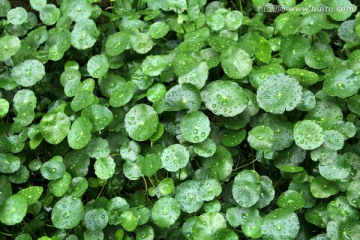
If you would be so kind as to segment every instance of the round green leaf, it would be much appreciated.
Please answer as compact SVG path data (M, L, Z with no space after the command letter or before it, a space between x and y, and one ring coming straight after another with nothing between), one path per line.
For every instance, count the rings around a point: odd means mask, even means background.
M85 193L88 188L88 183L86 179L82 177L76 177L72 179L68 190L69 195L75 197L79 197L79 198Z
M9 110L9 102L5 99L1 99L0 97L0 118L2 118L6 116Z
M292 190L287 190L280 195L277 201L278 206L280 207L289 209L294 211L300 209L305 206L305 201L302 196L301 194L296 191Z
M343 148L345 139L345 136L339 132L335 130L328 130L324 131L324 147L335 150L340 150Z
M207 179L203 181L202 181L200 185L200 195L202 200L205 201L210 201L221 194L222 190L222 188L220 182L214 179Z
M232 172L233 171L232 166L233 168L233 160L229 151L224 147L220 145L216 147L216 151L211 157L205 158L202 162L207 174L212 178L222 181L228 178Z
M129 35L125 32L118 32L111 35L110 36L107 40L105 44L105 49L106 53L110 56L115 56L121 54L127 47L130 41L130 39Z
M157 170L159 170L162 166L162 161L159 155L155 154L148 154L143 158L139 158L138 162L137 162L141 170L141 173L146 176L149 177L150 177L155 174Z
M156 83L150 87L147 92L147 97L149 101L154 103L155 102L159 101L165 96L166 92L166 88L164 84L160 83Z
M334 128L333 127L339 120L343 119L343 115L342 111L338 105L333 102L325 100L322 100L317 102L315 108L309 111L305 117L305 119L312 120L313 120L325 130L329 129L333 129ZM334 129L336 129L339 127L335 127Z
M344 21L349 18L352 14L352 13L356 11L357 7L356 6L352 4L350 0L331 0L324 3L328 8L333 9L340 9L336 11L330 11L328 14L330 17L336 21ZM341 9L345 9L346 10L341 10Z
M19 169L14 173L12 173L9 177L9 179L12 183L17 184L22 184L28 181L30 173L29 172L27 168L23 165L21 165Z
M357 93L360 87L360 77L357 75L355 75L354 71L343 67L337 67L333 69L332 69L325 75L325 79L323 85L323 89L326 94L330 96L336 96L340 98L346 98L351 96Z
M132 98L136 90L136 86L132 81L128 81L121 85L122 86L116 89L111 93L109 104L114 107L119 107L124 105L128 103Z
M303 93L301 102L296 108L301 111L308 111L314 109L316 105L316 101L315 96L311 91L304 88L303 89Z
M250 207L256 204L257 201L259 200L260 196L261 185L259 176L257 172L250 170L245 170L236 175L232 188L232 192L234 199L238 204L239 206L244 207Z
M149 33L151 37L151 38L155 39L159 39L164 37L168 32L170 28L169 27L166 23L162 21L159 21L152 24L149 29Z
M0 38L0 61L4 61L8 59L14 55L18 52L21 46L21 42L19 38L15 36L11 35L10 35Z
M263 239L269 240L286 239L294 239L298 233L300 226L298 218L296 214L290 210L281 208L274 210L264 217L263 223L261 227L261 231Z
M329 180L345 180L349 175L351 170L351 166L346 157L341 155L337 155L337 156L333 162L329 164L320 164L319 167L319 171L321 175L325 178Z
M152 209L151 213L152 219L156 225L162 228L167 228L174 224L177 219L179 218L180 214L180 205L176 199L169 197L163 197L158 200L155 203Z
M181 84L186 83L190 83L196 86L199 90L203 87L204 87L206 81L207 81L209 73L209 69L208 65L204 62L200 62L200 63L187 73L183 75L179 76L178 81Z
M155 133L158 123L158 116L154 109L150 106L145 104L138 104L131 108L125 116L125 127L126 131L133 140L140 141L144 141L151 137Z
M40 15L39 13L40 19L45 25L52 25L56 23L60 17L60 11L55 5L51 4L46 4L45 6L40 9Z
M109 219L109 224L114 225L116 225L120 224L120 214L129 209L129 205L124 198L119 197L115 197L110 200L109 205L107 210Z
M305 150L312 150L317 148L324 143L324 132L321 126L318 125L315 121L309 120L302 120L304 121L299 121L295 124L294 129L294 137L296 145Z
M184 109L189 109L190 111L194 111L199 109L201 105L201 98L199 90L193 85L191 84L185 83L181 85L176 85L167 91L167 92L164 99L165 101L166 106L168 107L168 111L178 111Z
M142 225L144 226L140 226L135 230L136 236L136 240L151 240L155 238L155 234L154 230L151 226L147 225Z
M134 51L140 54L144 54L150 51L152 48L154 44L151 38L149 33L141 33L139 32L133 35L132 35L130 40L132 47Z
M280 51L280 55L283 61L287 67L292 68L303 68L305 65L305 56L309 48L311 47L309 39L304 37L300 35L289 35L291 36L284 37L281 42Z
M252 61L249 54L247 52L240 48L235 46L231 46L225 51L221 54L221 65L225 72L228 76L234 79L242 79L248 75L252 69Z
M86 151L88 155L92 158L96 158L96 159L105 157L109 155L110 153L110 148L109 144L107 140L99 137L94 137L96 138L92 138L89 143L86 147Z
M194 152L200 156L203 157L209 157L213 155L216 151L216 145L214 141L212 139L208 138L203 141L204 142L194 144L193 146L194 148Z
M100 131L102 130L112 122L114 118L113 113L106 107L101 105L95 104L93 104L89 106L82 110L81 115L81 116L86 118L90 121L92 125L92 130L90 131L95 132Z
M75 119L75 120L72 124L71 128L68 133L68 142L71 148L76 149L80 149L84 147L88 144L91 139L91 134L92 126L90 121L85 117L79 117Z
M100 208L101 209L92 209L86 212L85 213L83 219L83 224L88 230L93 231L97 231L101 230L107 226L108 222L108 214L104 209Z
M17 194L23 196L26 200L28 206L32 205L33 204L39 199L43 192L43 187L37 186L31 186L29 187L28 187L19 191Z
M27 212L27 202L25 198L22 196L17 194L11 196L7 198L2 206L0 206L0 220L3 224L8 225L14 225L21 222L24 218Z
M65 195L65 194L68 190L71 183L71 175L67 172L66 171L62 177L62 178L56 180L52 180L49 185L50 192L56 197L61 197Z
M335 195L339 191L335 185L330 181L321 176L317 176L317 177L310 181L310 190L312 194L315 198L327 198L332 195Z
M359 189L360 185L360 180L353 180L349 185L346 192L346 197L348 201L353 207L358 208L360 207L360 193Z
M71 18L73 21L78 22L82 20L87 20L91 15L93 9L89 1L85 0L75 0L77 1L71 0L73 1L68 1L70 2L66 10L68 10L66 12L67 16Z
M206 21L208 26L214 31L218 31L222 29L225 25L225 19L223 15L220 12L216 12L212 14L208 16L207 15Z
M120 223L125 230L129 232L131 232L135 230L138 224L138 220L133 211L129 210L125 210L120 216L119 219Z
M15 156L10 153L0 153L0 172L3 173L13 173L17 171L20 167L21 164L20 159L19 157Z
M258 126L254 128L248 133L248 137L247 139L251 147L257 150L263 151L268 150L270 150L274 142L274 134L273 130L269 127L265 126Z
M61 156L56 156L51 159L43 164L42 165L40 169L41 173L41 174L45 179L52 180L56 180L62 178L66 170L63 160Z
M182 118L180 125L180 129L182 133L182 136L188 141L192 143L198 143L204 141L208 136L210 132L210 122L208 118L203 112L196 111L194 112L189 113Z
M81 199L72 197L73 196L67 196L62 198L54 205L54 206L52 210L52 214L51 216L52 222L55 227L59 229L70 229L75 227L80 223L83 218L84 212L84 207L82 202Z
M262 81L257 91L257 101L260 107L266 111L275 114L281 114L286 111L290 111L294 109L301 102L302 98L302 88L299 83L295 78L282 74L278 74L269 76L266 80Z
M331 46L324 44L319 43L315 43L309 50L306 54L305 57L305 61L308 66L315 69L323 69L332 65L335 57L332 49Z
M71 42L74 47L80 50L82 50L90 48L94 45L100 33L99 32L94 21L90 19L82 19L76 23L71 33Z
M13 68L11 72L11 76L13 77L17 84L18 84L24 87L29 87L34 85L42 79L45 75L45 68L43 64L37 60L32 59L30 60L25 60L25 61L18 64Z
M167 195L171 193L174 188L174 182L172 178L166 178L162 179L159 183L158 186L157 186L160 193L164 195Z
M358 115L360 115L360 94L356 94L351 97L347 99L347 106L350 111L357 114ZM1 117L1 113L0 115ZM1 99L0 101L1 102ZM1 106L1 103L0 104Z
M144 60L141 65L142 71L146 74L150 76L157 76L168 66L169 62L168 56L164 55L148 55Z
M28 15L26 10L24 8L20 7L18 7L11 9L7 14L7 19L11 24L16 25L20 25L26 22L27 18Z
M138 180L142 175L141 169L137 163L129 162L131 161L126 161L123 166L123 172L126 178L133 181Z
M189 153L187 149L183 146L179 144L173 144L162 151L161 157L163 168L164 168L168 171L173 172L175 172L182 168L183 168L188 164L189 160Z
M87 63L87 70L92 77L95 78L100 78L104 76L107 72L109 68L109 64L107 59L105 55L95 55L90 58Z
M255 206L257 207L255 208L263 208L269 205L274 198L275 194L275 190L271 179L269 177L265 176L260 176L260 185L261 183L260 192L260 197L258 201Z
M33 9L39 11L46 5L46 0L30 0L30 4Z
M98 178L106 180L113 176L114 172L115 174L115 169L116 165L113 158L111 157L103 157L105 158L101 158L97 159L94 165L95 173Z
M326 228L326 227L328 220L326 205L320 204L317 205L309 209L305 212L305 218L309 223L313 224L322 228Z
M225 117L232 117L237 115L244 111L248 104L249 99L245 91L236 83L231 81L225 80L219 80L212 82L205 87L201 93L203 101L208 109L217 115L221 115Z
M191 213L195 212L199 210L203 204L203 201L200 195L200 182L193 180L189 180L182 183L176 187L175 192L175 198L179 203L182 211L184 212Z
M234 31L238 29L242 24L243 18L243 14L239 11L235 10L230 12L226 15L225 22L225 27L229 30Z
M198 217L192 228L192 233L193 239L203 239L201 240L208 239L214 236L216 232L220 229L222 229L226 228L226 221L223 215L219 213L204 213Z

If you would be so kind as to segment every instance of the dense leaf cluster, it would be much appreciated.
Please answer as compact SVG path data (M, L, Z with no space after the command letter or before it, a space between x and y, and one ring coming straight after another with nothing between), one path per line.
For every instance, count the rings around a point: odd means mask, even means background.
M28 9L12 5L14 1L0 0L0 239L40 240L163 239L211 240L262 239L266 240L293 239L360 239L360 120L360 14L353 13L357 7L348 0L254 0L250 1L162 0L59 0L50 4L45 0L30 0ZM266 12L273 4L287 7L285 12ZM329 11L314 11L324 7Z

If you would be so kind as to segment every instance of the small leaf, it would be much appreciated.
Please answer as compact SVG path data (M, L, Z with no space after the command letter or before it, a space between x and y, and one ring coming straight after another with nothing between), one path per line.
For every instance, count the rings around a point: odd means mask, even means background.
M51 219L54 226L59 229L70 229L75 227L80 223L83 218L84 212L84 207L82 202L79 198L75 198L71 196L66 196L57 201L52 210Z
M259 106L266 111L275 114L281 114L286 111L290 111L294 109L301 102L302 96L302 88L296 79L292 77L282 74L278 74L269 76L266 80L262 81L257 91L257 99Z
M198 143L204 141L208 136L210 132L210 122L207 116L202 112L201 112L195 111L197 112L193 112L189 113L182 118L180 125L180 129L182 133L182 136L188 141L194 143Z
M7 14L7 19L11 24L16 25L20 25L26 22L27 18L28 15L26 10L24 8L20 7L18 7L11 9Z
M265 151L266 150L270 150L274 142L274 134L273 130L269 127L265 126L258 126L254 128L248 133L248 137L247 139L251 147L257 150Z
M0 206L0 220L3 224L8 225L14 225L21 222L24 218L26 216L27 210L27 203L26 198L22 197L24 196L18 195L17 194L9 197L5 200L4 204Z
M139 104L131 108L125 116L125 128L127 132L131 138L137 141L144 141L151 137L151 136L156 130L158 123L158 116L153 108L145 104Z
M298 233L300 226L298 218L296 214L290 210L281 208L279 208L274 210L265 216L261 229L262 237L265 239L294 239Z
M260 197L260 188L261 186L259 176L257 172L248 170L245 170L241 172L235 177L232 189L232 193L235 200L241 208L242 207L250 207L256 204Z
M234 79L242 79L248 75L252 69L252 65L253 63L248 53L239 47L231 46L225 51L221 54L221 65L228 76Z
M1 38L0 39L0 61L4 61L8 59L14 55L19 51L21 46L21 42L19 38L16 36L10 35L8 35Z
M152 24L149 29L149 33L151 37L151 38L155 39L159 39L164 37L168 32L169 31L169 27L165 22L159 21Z
M92 77L95 78L100 78L104 76L107 72L109 68L109 64L107 59L105 55L94 55L88 60L87 65L87 70Z
M61 142L66 136L67 135L70 128L71 123L68 116L65 113L61 112L50 112L45 114L42 118L40 122L40 130L42 135L46 141L52 144L57 144Z
M248 104L249 99L243 88L236 83L228 80L218 80L212 82L205 87L201 93L203 101L208 109L217 115L221 115L225 117L230 117L235 116L239 114L244 111Z
M13 173L17 171L20 167L21 164L20 159L20 158L10 153L0 153L0 172L3 173Z
M90 19L82 19L76 23L71 33L71 42L74 47L80 50L82 50L90 48L94 45L100 33L98 29L97 30L96 25L94 21ZM88 1L84 0L82 0L86 2ZM78 12L77 15L79 15Z
M41 8L39 16L40 16L40 20L46 25L52 25L56 23L60 17L60 11L55 5L51 4L47 4Z
M81 116L86 118L90 121L92 125L92 130L90 131L95 132L100 131L102 130L112 122L114 118L113 114L109 109L104 106L96 104L93 104L83 109L81 113Z
M45 179L50 180L56 180L62 178L64 174L66 169L64 164L63 162L63 158L60 156L55 156L48 161L43 164L42 165L40 169L41 173L41 174Z
M162 228L167 228L174 224L177 219L179 218L180 214L180 206L178 202L173 198L169 197L163 197L158 200L155 203L152 209L151 214L153 220L156 225Z
M173 172L175 172L182 168L183 168L188 164L189 160L189 153L187 149L183 146L179 144L173 144L162 151L161 157L163 168L164 168L168 171Z
M92 209L88 211L85 212L83 219L83 224L88 230L93 231L97 231L101 230L107 226L108 222L108 212L101 208L98 209Z
M79 117L75 119L75 120L72 124L67 136L68 142L71 148L76 149L80 149L84 147L88 144L91 139L91 134L92 126L90 121L85 117Z
M18 64L13 68L11 72L11 76L13 77L17 84L18 84L24 87L29 87L34 85L42 79L45 75L45 68L43 64L37 60L31 59L29 60L25 60L25 61Z
M111 157L103 157L105 158L101 158L97 159L94 165L95 173L98 178L106 180L113 176L114 172L115 174L115 169L116 165L113 158Z
M305 205L305 201L302 196L301 194L296 191L292 190L287 190L280 195L277 201L278 206L284 208L289 209L294 211L300 209Z
M335 195L339 191L336 186L333 185L331 181L329 181L323 177L321 176L317 176L317 177L313 179L310 183L310 190L313 196L317 198L327 198L332 195Z
M324 134L323 130L315 121L307 120L302 120L304 121L299 121L295 124L294 129L294 135L295 143L300 147L305 150L312 150L317 148L324 143Z
M193 234L192 235L194 239L207 239L214 236L217 230L224 229L226 228L226 221L223 215L219 213L205 213L201 215L197 218L197 219L193 226L192 232Z
M118 32L116 33L115 33L108 38L105 44L105 49L106 53L110 56L115 56L120 54L125 51L125 50L130 42L130 38L128 34L124 32Z
M26 200L28 206L32 205L33 204L39 199L43 192L43 187L37 186L32 186L25 188L21 190L16 194L19 195L23 196Z

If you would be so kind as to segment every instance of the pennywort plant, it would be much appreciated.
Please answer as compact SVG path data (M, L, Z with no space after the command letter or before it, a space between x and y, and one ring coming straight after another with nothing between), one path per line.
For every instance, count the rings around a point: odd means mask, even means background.
M30 240L164 239L211 240L261 239L268 240L312 239L360 239L360 132L360 16L353 1L345 0L254 0L250 1L162 0L41 0L19 1L0 0L0 239ZM285 8L285 12L265 11L280 5ZM312 11L321 8L332 11Z

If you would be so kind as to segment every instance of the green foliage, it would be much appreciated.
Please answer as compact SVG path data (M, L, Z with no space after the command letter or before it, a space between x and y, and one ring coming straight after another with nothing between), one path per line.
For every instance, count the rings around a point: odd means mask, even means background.
M353 1L345 0L289 0L217 1L195 0L63 0L51 1L41 0L19 1L0 0L0 239L85 240L144 239L230 240L245 239L283 240L288 239L360 239L360 141L360 63L360 16ZM284 12L268 12L273 5L286 7ZM317 11L326 7L332 11Z

